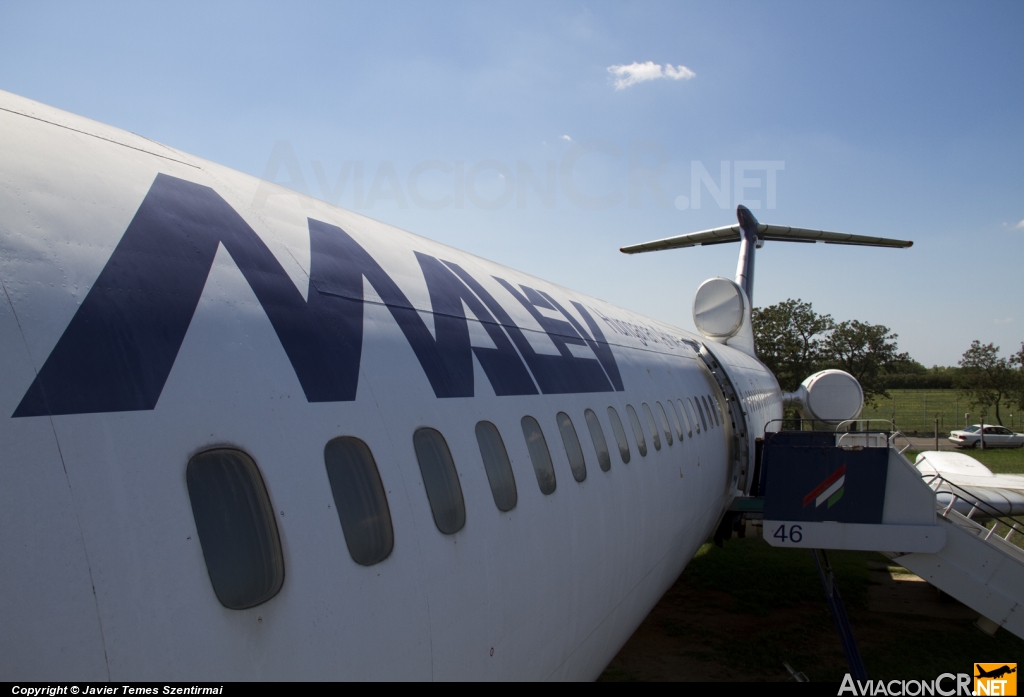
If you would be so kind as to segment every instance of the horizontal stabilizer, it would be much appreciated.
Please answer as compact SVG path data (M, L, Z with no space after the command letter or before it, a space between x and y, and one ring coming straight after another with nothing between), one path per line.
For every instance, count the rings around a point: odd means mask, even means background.
M774 225L757 224L757 237L759 241L782 241L812 243L819 241L832 244L903 248L911 247L914 242L901 240ZM741 241L743 233L740 225L733 225L680 235L624 247L620 251L629 254Z
M735 242L740 243L735 282L731 284L723 279L712 279L701 286L694 301L695 323L703 335L713 341L727 344L756 357L752 321L755 252L766 240L810 243L821 242L835 244L899 248L910 248L913 243L909 241L775 225L761 224L746 206L738 204L736 212L738 224L701 231L623 247L619 251L630 254ZM737 322L735 312L726 311L725 305L732 305L743 315Z

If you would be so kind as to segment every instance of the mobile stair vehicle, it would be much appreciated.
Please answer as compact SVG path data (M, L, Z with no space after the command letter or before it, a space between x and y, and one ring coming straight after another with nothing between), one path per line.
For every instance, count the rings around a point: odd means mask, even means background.
M927 466L927 459L940 460L945 453L921 453L916 467L904 455L910 442L891 427L874 429L878 421L854 420L841 423L832 430L782 430L767 432L759 444L752 496L737 500L733 509L755 519L761 510L764 539L773 546L814 550L834 619L855 677L863 669L824 550L878 551L979 613L978 627L991 634L1001 627L1024 639L1024 522L1020 514L1024 495L1011 490L952 482L939 468ZM986 484L986 478L971 479Z

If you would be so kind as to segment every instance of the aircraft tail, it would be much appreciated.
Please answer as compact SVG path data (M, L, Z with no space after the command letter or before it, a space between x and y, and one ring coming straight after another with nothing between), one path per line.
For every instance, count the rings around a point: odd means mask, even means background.
M729 283L726 279L713 279L700 287L694 302L694 317L698 330L708 338L740 347L754 356L750 314L753 306L754 252L767 241L801 242L898 248L908 248L914 245L912 241L764 224L759 223L747 207L740 204L737 208L738 224L690 233L622 247L620 251L630 254L667 250L688 247L740 242L740 249L735 280L736 290L731 291L724 286ZM715 328L724 325L735 326L727 337ZM735 319L731 316L738 311L744 315ZM709 334L701 325L713 327ZM743 298L737 298L738 290L742 290Z

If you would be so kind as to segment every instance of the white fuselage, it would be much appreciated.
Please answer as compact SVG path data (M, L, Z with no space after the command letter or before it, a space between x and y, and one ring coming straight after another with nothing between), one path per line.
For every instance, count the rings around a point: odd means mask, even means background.
M746 448L782 410L777 381L756 359L673 327L115 129L0 92L0 492L0 680L484 679L593 679L600 673L714 529L737 489L731 483L736 447ZM186 481L186 466L195 454L221 446L249 454L263 478L279 530L285 577L279 593L253 608L232 611L220 603L212 587ZM325 444L352 435L370 447L386 494L395 540L388 558L368 567L355 563L348 550L325 467ZM465 503L465 527L444 535L435 524L412 439L422 426L439 430L450 448ZM747 438L737 445L731 419L686 413L679 438L670 402L714 400L725 417L724 393L695 350L703 343L715 354L742 398ZM209 241L212 263L179 335L162 313L182 308L179 265L202 263L162 258L167 230L199 249ZM495 504L474 429L481 419L495 424L506 446L519 499L504 513ZM289 324L299 311L271 307L282 297L301 309L313 296L361 311L361 334L332 360L333 324L312 314L300 332ZM332 244L342 235L380 266L343 290L332 286L332 246L310 241L316 229ZM557 478L554 492L542 494L520 423L532 415L543 429ZM236 241L190 237L201 205L219 206L242 221ZM496 351L495 335L529 393L496 395L496 373L484 369L478 349ZM583 449L587 478L574 479L556 420L559 411L570 416ZM430 263L467 298L440 314L423 270ZM584 413L596 413L611 451L611 467L601 470ZM441 315L468 330L472 350L441 346ZM643 404L660 420L658 403L668 410L671 445L661 423L657 450ZM274 275L251 269L246 244L269 252ZM622 462L607 408L621 417L631 455ZM565 312L525 303L508 289L553 299ZM636 408L648 452L642 457L626 411ZM319 357L307 358L304 331L327 347ZM168 362L162 373L149 351L155 346Z

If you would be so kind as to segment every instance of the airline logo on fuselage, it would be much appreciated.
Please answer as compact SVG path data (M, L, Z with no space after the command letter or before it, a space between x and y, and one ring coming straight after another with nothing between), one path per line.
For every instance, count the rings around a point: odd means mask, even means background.
M496 298L458 264L416 252L428 291L435 325L433 334L398 285L343 228L308 218L311 251L308 299L304 298L266 244L233 208L211 188L160 173L155 180L118 245L12 416L17 417L154 409L195 312L219 246L223 245L252 289L272 325L310 402L353 401L356 396L363 336L363 279L373 287L402 331L438 398L474 397L474 355L498 396L621 391L624 385L612 351L592 314L580 302L571 303L578 317L544 291L493 278L527 310L559 351L558 355L538 353ZM494 347L471 346L465 307L479 320ZM595 358L578 357L570 351L569 345L588 346Z

